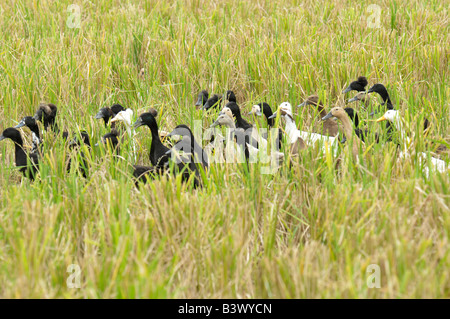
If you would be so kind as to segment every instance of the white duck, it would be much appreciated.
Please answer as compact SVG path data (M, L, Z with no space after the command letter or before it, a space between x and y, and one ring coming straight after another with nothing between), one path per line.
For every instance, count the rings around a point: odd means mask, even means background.
M412 140L406 133L403 127L403 123L402 119L398 110L389 110L380 118L376 120L379 122L387 120L392 123L399 133L402 150L400 153L398 160L407 158L411 157L410 151L413 146ZM441 173L444 173L450 170L450 164L448 164L444 161L431 156L430 157L430 165L432 169L437 171ZM417 153L420 166L424 165L423 171L426 177L429 178L429 169L426 163L428 159L428 154L424 152Z
M136 147L134 139L135 134L136 134L133 128L132 124L133 112L131 109L127 108L127 109L118 113L111 121L112 122L117 122L117 121L121 122L125 125L127 133L132 144L133 154L134 161L136 162Z
M243 145L238 145L235 140L235 134L240 134L240 133L244 134L245 133L241 130L236 129L234 121L232 115L230 118L229 114L223 113L221 112L218 117L216 121L210 127L215 127L219 125L225 126L228 128L227 133L225 149L225 158L227 163L245 163L245 151Z
M322 143L322 151L325 153L327 146L332 148L334 156L336 156L338 148L338 135L334 137L327 136L316 133L307 132L298 130L296 126L295 122L293 118L292 107L289 102L282 102L277 111L271 116L268 118L275 118L279 112L285 121L285 131L289 139L291 145L297 142L299 138L303 139L303 140L307 145L312 146L318 142Z

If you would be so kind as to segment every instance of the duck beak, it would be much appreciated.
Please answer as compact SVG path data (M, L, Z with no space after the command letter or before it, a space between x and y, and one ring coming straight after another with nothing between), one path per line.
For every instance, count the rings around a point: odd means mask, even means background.
M169 133L164 136L163 139L166 140L170 139L174 141L176 141L180 140L180 135L179 135L175 132L173 131Z
M333 117L332 113L330 111L327 115L322 118L323 121L329 119Z
M219 125L219 121L217 120L209 126L211 127L209 128L213 128Z
M347 99L347 103L350 103L358 100L357 97L354 97L348 100Z
M203 106L202 108L203 110L207 110L212 106L208 105L211 104L207 101Z
M374 92L372 88L371 88L366 92L369 93L373 93Z
M133 125L133 129L137 129L139 127L144 125L143 121L139 118L137 120Z
M277 112L279 111L275 111L272 115L268 117L268 119L272 119L276 117L277 116Z
M307 105L307 102L306 101L302 103L298 105L296 106L298 107L303 107Z
M347 140L345 136L344 136L342 140L339 142L342 144L344 144L346 141Z
M203 102L202 104L203 101L202 96L200 96L195 104L195 106L202 106Z
M376 122L380 122L385 121L387 120L385 116L383 114L383 116L377 119Z
M22 122L18 122L20 123L13 128L20 128L26 125L24 120L20 121Z
M2 135L0 135L0 141L6 139L6 137Z
M102 119L103 117L103 116L102 112L98 112L95 116L94 118L97 119Z
M345 94L351 91L352 90L350 86L348 87L342 91L342 94Z

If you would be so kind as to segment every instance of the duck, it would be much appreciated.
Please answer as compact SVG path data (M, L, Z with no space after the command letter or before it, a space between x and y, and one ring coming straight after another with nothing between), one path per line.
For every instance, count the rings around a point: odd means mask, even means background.
M110 107L107 107L101 108L94 118L97 119L103 119L104 121L105 127L107 127L110 119L115 117L119 112L124 111L125 111L125 109L122 105L118 104L115 104ZM112 124L110 128L114 128L114 124Z
M266 116L267 123L269 127L273 127L276 121L272 118L268 118L273 114L273 112L269 104L265 102L260 103L252 106L252 108L248 115L252 115L261 116L264 114L265 118Z
M206 111L207 111L213 108L218 108L220 105L222 101L222 96L218 95L219 94L214 94L213 96L209 98L203 106L202 109Z
M354 97L347 100L347 103L351 103L354 102L359 101L363 104L366 109L370 106L370 95L366 92L358 92ZM370 110L370 112L373 112L373 110Z
M198 94L198 98L196 104L195 102L196 109L198 109L206 104L207 100L208 100L209 94L207 90L203 90Z
M57 109L56 105L55 105L51 103L43 103L39 104L38 108L33 117L36 121L40 121L44 125L44 129L48 131L49 128L56 132L58 132L58 127L56 121Z
M161 141L158 131L158 127L157 122L154 116L149 112L147 112L140 115L137 120L133 125L134 129L136 129L142 126L148 126L151 132L152 140L149 155L149 157L151 164L159 169L164 169L168 165L169 157L166 153L170 149L164 145Z
M279 105L278 109L270 118L275 118L279 113L281 117L285 120L285 132L288 138L288 141L291 147L296 143L299 143L299 145L314 146L318 142L322 143L322 152L326 152L327 148L331 148L333 150L333 154L336 156L338 149L338 143L337 136L335 137L327 136L316 133L307 132L298 130L295 123L292 113L292 105L288 102L284 102ZM298 139L301 138L301 141Z
M242 118L240 109L236 102L232 101L228 102L222 110L223 114L224 113L228 111L226 109L230 110L233 117L235 121L235 124L236 128L240 128L244 130L252 129L254 127L244 119Z
M38 109L33 117L35 120L41 122L44 126L44 130L47 132L49 128L55 133L59 135L60 131L56 122L57 108L55 104L49 103L40 103ZM68 132L63 130L62 135L63 139L66 140L68 139Z
M358 113L352 108L348 107L344 108L344 109L347 114L352 121L354 125L354 131L357 136L365 143L367 138L370 133L368 129L363 129L359 128L359 118ZM379 144L379 137L378 133L375 133L375 142ZM341 143L345 143L346 138L344 137L343 141L341 141Z
M235 120L235 128L239 130L244 134L249 136L249 141L254 148L259 148L266 149L268 144L267 139L267 133L265 138L259 134L258 129L252 125L242 118L239 106L234 102L229 102L221 111L221 113L225 114L231 118ZM238 136L242 135L238 132Z
M211 128L218 126L224 126L228 128L226 136L225 153L225 158L227 163L243 163L244 161L248 162L250 156L249 151L247 145L250 139L249 135L245 134L243 130L236 128L233 118L228 114L224 113L227 112L232 112L229 110L224 110L226 112L221 112L215 122L211 124Z
M367 78L363 76L359 76L357 80L350 83L350 85L345 89L344 89L342 93L344 94L349 92L355 90L359 92L364 92L366 87L368 83Z
M378 109L378 110L372 112L369 116L373 116L374 114L378 113L383 105L385 106L387 110L392 110L395 108L394 107L391 100L386 88L383 84L379 83L377 83L372 86L367 92L368 94L373 93L378 93L381 97L383 101L383 102ZM391 124L392 123L388 121L386 124L387 133L387 141L390 142L392 141L393 128Z
M233 102L237 104L237 101L235 93L231 90L229 90L225 93L224 97L225 95L225 100L227 100L229 102Z
M378 83L374 85L368 90L368 93L375 93L379 94L383 101L384 102L380 105L386 105L386 109L389 110L394 110L394 107L391 100L386 88L383 84L379 83ZM425 117L423 125L423 130L426 131L429 129L430 124L429 120ZM388 134L392 134L393 130L392 129L391 123L392 122L388 121L386 126L388 129ZM372 115L379 112L380 108L379 107L378 111L372 113L369 115Z
M86 154L80 149L82 145L86 145L89 150L91 147L89 136L87 132L85 131L81 131L80 133L81 141L78 135L74 135L72 140L69 143L69 149L74 150L75 150L75 152L79 154L81 160L80 165L78 168L78 170L82 175L85 179L86 178L88 177L89 167L88 160L87 162ZM70 171L72 159L70 155L68 160L67 167L67 171L69 172Z
M168 151L165 153L177 164L177 172L182 174L182 181L186 182L190 180L189 179L192 173L194 173L193 185L195 189L196 188L201 185L201 176L198 164L198 156L196 155L198 151L195 146L196 142L192 140L189 135L180 135L183 138L179 141ZM185 132L179 132L186 130L183 126L182 129L176 129L175 135L178 135Z
M378 93L382 99L383 101L384 102L380 105L385 105L388 110L392 110L395 108L394 107L391 100L386 88L383 84L379 83L375 84L367 91L368 94L373 93Z
M124 159L120 155L120 141L118 136L118 132L114 129L110 131L112 132L106 134L102 136L101 143L110 149L114 155L114 159ZM133 171L133 175L135 182L136 187L139 187L139 182L147 183L149 177L153 177L153 175L158 173L153 166L137 165L132 165Z
M323 118L327 113L325 109L320 101L318 96L316 95L312 95L305 99L307 100L296 107L303 107L307 105L310 105L319 112L320 119L321 118ZM338 125L335 120L330 119L328 120L323 121L323 125L322 130L320 134L334 137L338 135L339 133L339 129Z
M267 149L268 142L264 137L259 134L258 129L254 127L244 119L242 118L240 109L238 105L233 101L229 101L221 111L222 113L226 114L234 119L236 128L245 131L245 134L251 136L250 142L253 147L258 148Z
M127 132L130 136L131 138L132 132L132 119L134 112L130 108L126 108L128 109L121 111L118 113L111 119L111 123L117 122L121 122L125 125ZM154 117L156 116L157 112L156 110L152 111L149 111L152 115L155 114Z
M166 136L171 137L178 136L187 137L188 137L190 142L191 142L191 149L194 153L193 156L195 157L194 162L196 163L200 163L200 161L202 165L205 170L208 168L208 157L204 150L202 149L201 145L198 144L191 130L187 125L183 124L177 126ZM183 144L178 145L182 146Z
M108 133L102 136L101 141L101 143L107 146L115 155L120 156L119 135L117 131L118 130L113 129ZM99 146L98 142L95 146Z
M376 122L388 121L394 125L399 134L402 149L399 156L399 160L406 159L412 156L410 150L413 147L412 140L406 133L404 129L404 125L398 110L387 110L384 115L376 120ZM444 161L440 159L430 156L430 162L428 162L428 154L424 152L418 152L417 154L420 165L424 165L423 172L426 178L429 178L430 174L429 168L425 163L429 163L433 171L437 171L441 173L449 172L450 168L450 164L448 164Z
M273 114L273 112L269 104L265 102L260 103L252 106L252 108L248 115L252 115L261 116L264 114L265 118L266 118L267 124L270 129L274 128L275 122L274 118L270 118ZM278 145L278 150L282 149L281 148L282 136L282 129L278 127L278 135L276 139L276 145ZM262 134L262 137L267 140L268 139L268 135L266 134Z
M344 132L346 137L353 137L352 150L352 155L358 157L360 150L365 151L365 145L363 141L359 139L354 130L352 126L351 121L347 113L343 108L338 106L331 109L327 115L322 118L324 121L335 117L343 123Z
M130 154L130 157L133 157L135 163L136 161L136 144L134 140L135 132L132 125L132 120L134 112L129 108L127 108L127 109L118 113L111 119L111 123L114 123L119 122L123 123L126 129L128 137L131 143L132 149L132 154ZM155 109L148 111L153 115L157 115L157 111Z
M41 136L39 130L39 128L36 121L33 117L29 116L25 116L19 123L19 124L13 127L17 129L22 127L25 126L29 128L32 134L32 153L37 152L42 142Z
M213 128L209 127L204 133L203 137L205 140L209 140L209 143L203 148L208 158L209 163L225 163L224 154L224 143L226 139L223 136L215 127Z
M39 169L40 155L36 152L34 152L27 154L24 149L23 144L23 140L19 130L15 128L11 127L4 130L0 136L0 141L6 139L10 139L14 142L15 150L15 161L16 167L20 167L20 172L26 177L33 181L38 173Z

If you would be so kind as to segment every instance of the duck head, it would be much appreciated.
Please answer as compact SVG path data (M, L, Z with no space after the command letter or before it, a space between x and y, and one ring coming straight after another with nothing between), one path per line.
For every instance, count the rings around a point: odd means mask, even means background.
M258 116L262 116L261 106L259 105L253 105L251 110L248 114L248 115L252 115L253 114Z
M211 108L216 107L220 104L221 100L221 96L220 98L219 95L216 94L209 98L203 106L202 110L207 110Z
M38 108L38 109L33 117L36 121L40 121L44 124L44 128L47 129L48 127L49 126L54 124L57 112L57 108L56 105L49 103L41 103Z
M24 144L20 133L16 128L10 127L12 128L8 128L3 131L2 135L0 135L0 141L6 139L10 139L16 143L20 145Z
M210 127L213 128L219 125L222 126L234 126L234 121L232 116L232 114L230 118L230 115L223 112L221 112L216 120Z
M365 91L365 87L367 86L368 82L366 77L362 76L361 76L355 81L351 82L349 86L345 89L344 89L342 93L344 94L354 90L361 92L361 91Z
M352 98L348 100L347 99L347 103L355 102L356 101L360 101L365 102L369 100L369 95L365 92L359 92Z
M316 95L312 95L308 97L307 97L306 101L297 106L298 107L303 107L309 105L317 106L319 103L319 97Z
M195 104L196 107L198 108L202 106L207 102L209 95L209 93L205 90L203 90L198 94L198 98L196 103Z
M135 129L141 126L146 125L150 127L151 128L157 128L157 123L155 117L149 112L147 112L140 115L137 120L133 125L134 130Z
M288 102L284 102L280 104L277 111L272 114L269 118L270 119L272 119L276 117L279 112L281 117L291 117L289 118L293 119L292 107L290 103Z
M20 128L24 126L26 126L32 130L37 128L37 124L36 119L30 116L26 116L19 122L20 123L13 128Z
M345 110L341 107L335 107L331 109L329 113L322 118L323 122L324 121L331 118L335 117L336 118L341 118L347 114Z
M127 110L121 111L115 115L113 119L112 118L111 123L119 121L120 122L122 122L126 124L126 126L131 127L132 123L132 119L133 115L134 114L132 110L128 108Z
M398 110L388 110L384 115L376 120L376 122L386 121L386 120L393 123L399 120L400 115L399 114Z

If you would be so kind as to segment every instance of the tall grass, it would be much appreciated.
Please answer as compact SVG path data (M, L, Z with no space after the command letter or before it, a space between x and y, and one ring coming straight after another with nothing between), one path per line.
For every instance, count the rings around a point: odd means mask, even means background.
M0 142L0 297L79 298L401 298L449 298L450 175L434 174L427 180L414 159L397 163L395 145L373 145L369 161L357 163L343 150L340 160L323 157L317 148L306 149L290 166L284 165L276 175L261 174L259 165L218 164L211 166L200 190L175 177L159 178L137 189L131 177L130 144L123 146L122 160L102 148L85 149L90 166L89 179L81 178L76 168L66 173L65 162L71 155L76 166L77 156L49 133L45 137L45 152L38 181L33 183L22 177L14 167L14 153L11 141ZM193 107L197 93L203 88L218 94L232 88L245 115L257 102L266 101L274 108L285 100L297 106L306 96L317 92L327 107L343 104L342 89L359 75L367 75L370 84L385 83L394 103L411 127L418 149L426 149L426 141L449 142L449 40L448 9L442 1L376 1L381 8L380 28L368 28L368 1L145 1L106 1L77 3L81 9L81 28L67 27L69 1L14 1L0 6L0 85L0 130L16 125L22 116L33 114L40 102L52 102L58 106L58 125L74 134L86 129L95 145L108 130L93 117L99 108L118 102L139 114L155 106L160 128L169 131L182 122L192 127L194 120L201 120L205 129L212 123L217 113L205 114ZM137 162L149 165L148 154L151 138L147 127L137 130ZM318 127L311 108L293 109L298 126L310 130ZM380 266L381 288L367 287L367 267L372 264ZM70 264L77 264L81 269L80 288L67 287ZM428 137L421 136L419 125L426 116L434 125ZM382 132L385 126L366 121L362 123ZM24 128L22 132L29 142L30 132Z

